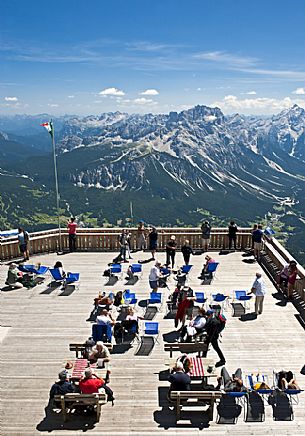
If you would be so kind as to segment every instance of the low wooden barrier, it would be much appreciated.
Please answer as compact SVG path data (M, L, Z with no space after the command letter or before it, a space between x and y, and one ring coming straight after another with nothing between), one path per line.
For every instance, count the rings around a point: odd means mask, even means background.
M120 251L119 238L122 228L79 228L77 231L77 250L82 251ZM48 231L35 232L30 234L30 251L32 255L59 251L60 248L64 251L69 251L69 241L67 229L62 229L61 234L61 248L59 242L59 233L58 229L46 230ZM178 249L183 245L186 239L190 240L190 245L195 249L199 249L203 246L200 228L157 228L158 234L158 250L163 252L171 235L175 235ZM20 256L17 237L11 237L0 241L0 260L20 258ZM219 250L228 248L228 230L225 228L213 228L211 233L210 246L210 250ZM251 247L251 229L247 228L240 228L237 237L237 245L238 249L245 249ZM137 249L137 228L129 228L131 234L130 243L132 251Z

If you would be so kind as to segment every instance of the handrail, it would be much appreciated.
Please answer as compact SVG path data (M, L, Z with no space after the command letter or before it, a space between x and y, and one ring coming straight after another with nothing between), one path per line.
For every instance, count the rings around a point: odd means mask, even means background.
M105 228L77 228L77 244L80 251L119 251L119 238L122 228ZM176 234L177 247L180 248L184 244L185 239L189 239L190 243L194 249L200 249L202 245L201 231L199 227L193 228L178 227L170 228L157 227L159 236L158 241L158 250L164 250L169 239L170 235ZM30 233L30 248L31 254L39 254L51 252L55 252L59 250L59 234L58 229L49 229L49 230ZM0 258L3 260L17 258L19 257L18 240L16 236L0 240ZM211 233L210 242L210 250L216 250L225 249L228 245L227 228L213 228ZM237 234L237 247L241 249L249 247L251 242L251 228L240 228ZM131 249L137 249L137 227L129 228L131 235ZM62 229L62 246L63 250L68 250L69 245L67 229Z

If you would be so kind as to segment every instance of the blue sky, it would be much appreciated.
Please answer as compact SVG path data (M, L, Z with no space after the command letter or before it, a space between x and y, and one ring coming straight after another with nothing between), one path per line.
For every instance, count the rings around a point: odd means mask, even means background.
M127 0L53 1L49 3L33 0L26 2L11 0L2 3L0 22L0 114L26 113L33 114L46 112L53 114L95 114L108 111L144 112L166 112L183 109L199 104L218 106L226 113L265 114L275 113L296 103L305 107L305 28L304 24L305 2L301 0L258 0L251 2L244 0Z

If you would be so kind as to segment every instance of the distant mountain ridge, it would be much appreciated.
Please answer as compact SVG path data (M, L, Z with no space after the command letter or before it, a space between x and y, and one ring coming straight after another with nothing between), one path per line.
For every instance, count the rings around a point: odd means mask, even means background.
M204 217L210 216L221 222L231 217L245 224L261 218L267 213L275 214L283 225L303 230L305 211L305 135L305 111L296 105L272 117L248 117L238 114L225 116L219 108L199 106L177 113L140 115L115 112L83 117L66 116L54 121L55 126L62 208L79 215L86 213L100 225L104 220L113 222L128 214L129 202L133 202L135 213L148 221L158 224L171 223L196 224ZM51 192L53 187L52 162L48 154L33 158L33 149L23 162L4 162L5 170L18 174L25 174L39 186L39 192ZM17 133L12 130L8 133L0 116L0 129L7 134L0 142L1 154L1 142L10 140ZM30 124L48 119L47 115L33 117ZM50 142L47 133L41 130L41 134ZM25 122L22 118L16 124Z

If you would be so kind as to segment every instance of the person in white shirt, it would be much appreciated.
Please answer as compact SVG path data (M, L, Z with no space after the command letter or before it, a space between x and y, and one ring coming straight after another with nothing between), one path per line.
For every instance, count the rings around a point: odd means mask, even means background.
M252 286L251 290L249 294L254 294L255 296L255 311L256 315L262 314L263 310L263 303L266 292L266 289L264 281L262 277L261 273L257 272L256 274L256 278Z
M112 318L110 314L107 310L108 309L103 309L101 315L97 316L96 321L97 324L100 325L109 325L111 326L115 324L115 322Z
M160 269L161 263L158 261L156 261L155 266L152 267L150 271L149 278L149 283L151 288L153 292L157 292L158 290L158 285L159 279L161 275Z

